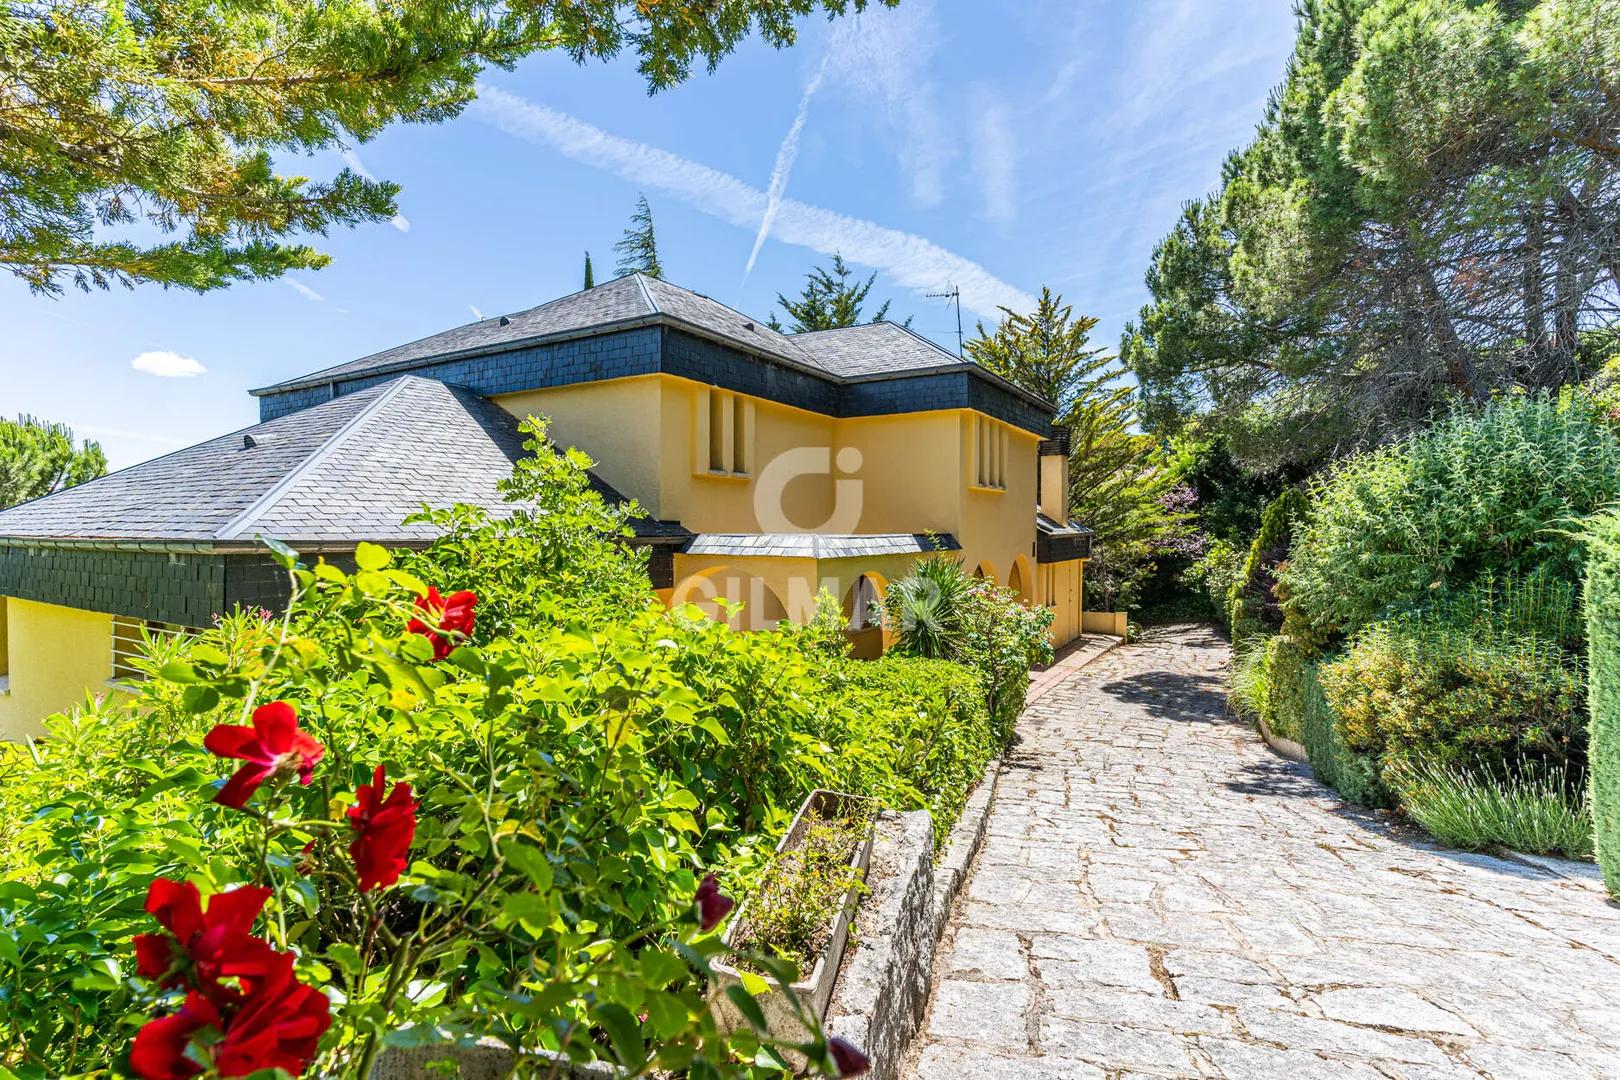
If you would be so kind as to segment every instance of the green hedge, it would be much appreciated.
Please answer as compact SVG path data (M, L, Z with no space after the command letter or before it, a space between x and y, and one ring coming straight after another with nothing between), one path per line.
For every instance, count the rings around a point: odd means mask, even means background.
M1525 576L1539 571L1557 580L1579 581L1585 552L1569 526L1620 497L1620 440L1592 403L1577 395L1529 395L1497 399L1481 410L1460 409L1407 442L1347 460L1312 485L1309 514L1295 531L1283 579L1285 626L1300 644L1320 651L1349 636L1367 624L1469 585L1489 574Z
M1590 786L1598 861L1610 892L1620 898L1620 516L1612 512L1593 519L1587 529L1590 550L1585 601L1589 644Z
M1249 548L1245 559L1226 596L1227 622L1234 645L1255 634L1276 631L1281 625L1281 613L1276 592L1276 570L1286 558L1295 522L1304 516L1306 505L1303 493L1298 488L1290 488L1269 503L1263 512L1259 529Z

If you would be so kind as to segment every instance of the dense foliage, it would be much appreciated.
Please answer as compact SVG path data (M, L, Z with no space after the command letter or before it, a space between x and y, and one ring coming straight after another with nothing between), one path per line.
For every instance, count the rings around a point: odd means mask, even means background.
M959 560L936 556L919 560L912 575L892 583L885 598L887 616L897 635L898 654L955 660L976 673L998 746L1010 738L1027 696L1030 667L1051 662L1053 653L1048 631L1055 614L1048 607L1025 607L1014 592L988 580L968 576Z
M106 459L98 443L86 440L76 447L72 430L65 425L51 423L28 416L20 416L14 421L0 419L0 509L98 478L107 471Z
M1233 578L1224 599L1228 628L1235 646L1257 633L1276 633L1282 626L1282 599L1278 591L1278 572L1287 559L1295 525L1305 514L1306 500L1299 488L1289 488L1267 505L1241 567Z
M1584 552L1571 531L1581 518L1620 496L1620 439L1582 395L1505 397L1479 409L1459 409L1426 432L1400 444L1348 460L1311 485L1309 512L1297 530L1281 580L1288 594L1284 606L1288 627L1302 643L1323 646L1396 609L1419 605L1489 574L1524 576L1538 571L1569 582L1580 578Z
M1590 725L1591 797L1597 856L1609 892L1620 898L1620 513L1611 512L1595 518L1588 526L1587 539L1591 553L1585 596L1590 665Z
M688 0L652 4L610 0L460 0L430 4L355 5L334 0L280 0L250 7L186 0L127 11L119 3L51 1L0 6L0 217L0 263L38 291L57 292L65 279L83 287L151 282L201 291L327 263L328 257L290 238L394 216L397 187L351 166L325 182L278 174L276 159L362 144L394 122L438 122L457 115L475 95L478 76L487 65L507 67L533 52L556 49L580 63L633 49L650 90L667 88L685 79L697 62L712 68L753 31L777 48L796 40L795 17L862 9L866 0L735 0L722 5Z
M156 929L143 907L154 879L193 883L208 897L245 885L270 889L254 940L295 960L299 985L330 986L326 1029L305 1042L321 1074L356 1074L385 1047L493 1036L514 1047L709 1075L773 1057L748 1031L722 1039L702 998L718 886L746 896L777 837L809 788L836 787L896 808L929 808L943 837L987 763L1003 744L1046 623L1020 606L1007 634L985 621L1009 602L987 588L966 589L951 641L977 664L896 656L867 664L846 658L841 627L741 634L691 609L664 611L646 587L643 556L618 541L630 507L609 506L591 485L582 455L555 452L532 427L531 451L507 487L517 512L503 521L466 507L428 514L446 534L423 553L361 548L353 575L321 563L290 575L298 593L284 620L235 613L198 637L151 640L142 693L122 702L95 702L46 722L50 738L0 756L0 1065L23 1078L127 1067L131 1036L157 1014L172 1032L193 1023L203 1005L167 1012L180 999L137 970L132 936ZM305 787L277 751L220 735L275 700L296 719ZM219 754L249 758L246 774L221 788ZM261 1014L232 1003L214 1024L244 1026ZM819 1042L806 1051L825 1066L850 1050ZM364 852L347 843L364 828L375 838Z
M1171 428L1196 415L1231 435L1241 456L1261 460L1309 459L1407 435L1452 400L1481 401L1494 389L1554 387L1573 380L1592 357L1583 338L1615 315L1620 269L1620 156L1612 134L1620 120L1620 7L1615 0L1524 0L1507 4L1460 0L1307 0L1298 6L1298 35L1283 83L1272 96L1254 141L1228 157L1217 192L1192 202L1156 251L1147 277L1152 300L1125 334L1122 354L1141 380L1149 423Z

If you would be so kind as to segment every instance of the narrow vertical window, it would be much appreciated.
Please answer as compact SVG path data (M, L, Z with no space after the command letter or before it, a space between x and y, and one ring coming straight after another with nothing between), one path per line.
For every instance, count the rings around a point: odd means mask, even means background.
M733 447L731 472L741 475L748 473L748 444L747 401L742 395L734 395L732 399L733 410Z
M730 418L726 406L725 396L720 390L712 388L709 391L709 467L711 471L724 472L727 468L725 449L725 437L727 424Z

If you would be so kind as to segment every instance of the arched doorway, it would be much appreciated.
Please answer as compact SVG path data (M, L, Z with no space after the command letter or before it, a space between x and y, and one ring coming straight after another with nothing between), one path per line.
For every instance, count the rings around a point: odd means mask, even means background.
M851 656L862 659L874 659L882 655L884 644L884 619L882 603L888 582L880 575L869 572L858 576L844 595L842 606L846 621L846 635L851 647Z

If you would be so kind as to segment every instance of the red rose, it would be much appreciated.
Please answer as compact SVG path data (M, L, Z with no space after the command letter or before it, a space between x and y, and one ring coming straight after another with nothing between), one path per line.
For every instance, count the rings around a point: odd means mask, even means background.
M302 1074L316 1055L320 1039L330 1025L330 1004L325 994L296 980L289 960L279 983L250 998L226 1025L224 1039L212 1048L214 1066L221 1077L249 1076L267 1069L280 1069L296 1077Z
M193 992L178 1012L152 1020L143 1025L135 1037L130 1057L130 1064L135 1073L146 1080L185 1080L202 1072L204 1068L186 1054L193 1035L207 1028L222 1028L221 1015L216 1007L200 994Z
M477 598L473 591L457 591L447 598L442 597L436 587L430 586L426 594L415 599L416 606L427 615L428 623L414 617L407 625L407 631L427 636L433 647L435 661L443 660L463 641L471 637L474 627Z
M715 875L711 873L705 876L696 893L695 900L698 911L700 928L704 933L713 930L735 906L734 900L720 892Z
M291 955L280 954L284 959L275 981L247 1000L235 1014L224 1013L200 993L192 993L178 1012L147 1022L137 1034L130 1058L132 1069L145 1080L186 1080L205 1071L204 1061L221 1077L241 1077L276 1068L300 1076L316 1055L320 1038L330 1025L330 1005L325 995L293 978ZM197 1034L212 1030L210 1037L197 1041Z
M382 797L386 782L384 765L375 768L373 783L359 785L355 805L348 810L350 825L356 834L349 848L359 879L359 887L362 892L395 884L407 865L407 853L415 833L417 802L413 799L411 785L406 782L397 783L387 797Z
M870 1061L864 1052L842 1037L834 1036L829 1041L829 1051L840 1077L852 1077L861 1075L870 1070Z
M298 721L292 706L283 701L275 701L259 707L252 714L252 727L217 724L204 739L204 746L217 756L240 759L246 762L226 783L213 800L228 807L241 809L265 780L279 784L287 781L296 773L301 784L309 785L314 767L324 755L324 746L298 729Z
M205 912L195 885L160 878L150 884L145 908L169 933L138 934L134 940L139 975L168 989L189 984L219 1006L233 1004L265 984L280 967L279 956L268 943L249 932L272 890L247 885L213 895Z

